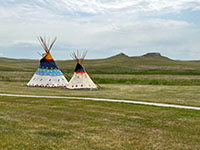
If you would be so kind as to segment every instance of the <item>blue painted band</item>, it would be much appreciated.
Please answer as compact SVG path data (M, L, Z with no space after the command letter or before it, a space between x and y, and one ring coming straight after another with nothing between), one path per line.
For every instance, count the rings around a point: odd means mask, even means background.
M35 73L35 74L43 76L62 76L63 74L60 70L56 69L46 69L38 68L36 72Z

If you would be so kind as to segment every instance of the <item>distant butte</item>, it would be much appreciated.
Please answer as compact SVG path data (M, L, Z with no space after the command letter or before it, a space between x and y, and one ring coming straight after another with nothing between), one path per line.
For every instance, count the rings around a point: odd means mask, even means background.
M154 53L147 53L142 56L144 57L162 57L160 53L156 52L152 52Z

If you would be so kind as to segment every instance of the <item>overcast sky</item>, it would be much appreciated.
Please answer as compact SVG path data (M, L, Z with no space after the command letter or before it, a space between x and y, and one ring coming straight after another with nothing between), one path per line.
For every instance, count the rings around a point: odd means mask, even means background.
M158 52L173 59L189 60L200 59L200 0L0 0L0 57L22 58L41 59L37 52L44 53L36 37L40 35L48 37L52 39L56 36L58 38L52 50L54 59L70 59L70 53L76 50L88 50L88 54L86 58L103 58L117 54L122 52L130 56L142 55L148 52Z

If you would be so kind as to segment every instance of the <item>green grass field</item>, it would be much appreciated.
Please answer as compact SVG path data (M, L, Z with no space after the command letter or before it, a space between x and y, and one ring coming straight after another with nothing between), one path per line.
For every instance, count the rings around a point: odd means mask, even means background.
M128 150L139 149L143 150L178 149L192 149L190 150L200 149L200 111L187 110L136 105L125 104L119 103L99 102L73 100L30 98L0 97L0 149L29 149L46 150L50 149L89 150Z
M95 102L83 100L76 100L36 98L25 98L0 96L0 149L7 150L35 149L48 150L66 149L73 150L132 150L136 149L147 150L175 149L194 150L200 149L200 111L157 107L119 103L103 102ZM163 57L128 57L121 55L106 59L94 60L86 60L83 64L91 76L101 87L97 90L68 90L63 87L53 88L27 87L26 84L30 79L39 65L39 61L33 60L20 60L0 58L0 93L15 94L38 95L86 97L91 97L121 99L162 103L185 105L196 106L200 107L200 61L176 61ZM68 81L72 75L75 63L72 61L56 61L59 68L63 71Z

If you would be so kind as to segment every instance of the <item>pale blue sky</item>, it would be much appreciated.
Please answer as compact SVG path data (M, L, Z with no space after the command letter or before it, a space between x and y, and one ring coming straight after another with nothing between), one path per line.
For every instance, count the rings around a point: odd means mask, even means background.
M36 37L40 35L52 38L56 35L58 39L52 51L54 59L70 59L70 53L76 50L88 50L87 58L105 58L116 54L122 52L131 56L143 55L148 52L159 52L164 55L174 59L189 60L200 59L200 0L133 0L47 0L0 0L0 57L20 58L41 59L37 52L44 53Z

